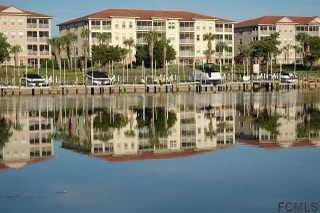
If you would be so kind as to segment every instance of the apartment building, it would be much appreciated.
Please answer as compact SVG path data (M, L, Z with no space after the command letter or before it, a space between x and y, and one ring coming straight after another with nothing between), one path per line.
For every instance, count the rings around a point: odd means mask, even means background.
M239 55L239 49L241 45L249 45L252 41L259 40L263 37L268 36L273 33L278 32L279 34L279 39L278 39L281 43L278 48L281 49L289 44L291 47L299 44L295 37L298 33L302 32L306 32L311 36L320 36L320 32L319 28L320 24L320 17L315 16L313 17L284 16L283 16L265 16L254 19L248 20L235 24L234 34L235 38L235 55ZM294 48L290 48L288 55L284 50L277 56L276 61L277 63L286 64L291 64L295 62L295 57L297 63L302 63L302 54L295 54Z
M202 63L206 58L204 53L207 49L207 42L203 38L206 33L212 33L216 35L216 39L213 42L213 47L219 41L223 41L228 45L228 49L224 51L222 58L224 63L232 63L233 56L234 32L234 22L232 21L205 15L182 11L137 10L127 9L109 9L95 13L58 24L61 36L69 32L73 32L77 34L79 39L76 45L76 49L75 53L77 57L83 56L81 33L84 28L89 29L90 33L89 42L91 46L98 43L97 35L104 32L109 34L111 39L109 41L109 45L120 45L124 48L123 41L133 37L135 44L146 44L146 36L149 31L156 31L160 37L168 39L176 51L176 62L180 61L190 64L194 62ZM212 59L218 60L218 52Z
M46 41L51 37L51 23L52 17L47 15L41 14L20 9L13 6L4 6L0 5L0 32L4 34L7 38L8 43L12 45L21 45L21 51L18 55L17 65L23 66L27 65L30 66L35 67L39 66L42 60L51 58L51 51L50 47ZM11 58L8 62L4 62L10 65L14 65L14 58L11 54Z

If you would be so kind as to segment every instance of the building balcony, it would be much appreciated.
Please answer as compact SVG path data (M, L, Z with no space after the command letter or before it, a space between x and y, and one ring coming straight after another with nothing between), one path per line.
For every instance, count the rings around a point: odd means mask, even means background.
M47 42L49 38L50 37L39 37L39 42Z
M225 31L223 32L228 32L232 33L233 32L232 28L225 28Z
M137 41L138 44L144 44L148 42L146 40L142 38L138 38Z
M166 31L166 27L164 26L153 26L153 30L158 31Z
M180 51L179 54L180 57L194 57L195 56L195 52L193 51Z
M43 56L49 56L49 51L47 50L42 50L41 52L40 50L40 55Z
M91 25L91 29L92 29L95 30L93 29L100 30L101 28L101 26L99 25Z
M224 42L228 45L232 45L233 41L232 43L232 40L225 40Z
M49 24L39 24L39 28L49 28Z
M137 30L143 30L148 31L152 30L152 26L137 26Z
M35 23L28 23L27 26L29 28L37 28L37 24Z
M225 52L224 56L231 57L233 56L233 53L231 52Z
M309 31L308 35L309 34L311 36L319 36L319 32L317 31Z
M223 32L223 28L216 28L215 32Z
M266 30L260 30L260 34L268 34L270 33Z
M193 31L196 29L193 27L180 27L180 31Z
M179 40L180 44L194 44L195 40L194 42L194 39L181 39Z
M112 29L111 25L102 25L102 29L105 30L111 30Z
M28 55L30 56L34 56L38 55L38 51L30 50L28 50Z
M27 37L27 41L30 42L37 42L37 37Z

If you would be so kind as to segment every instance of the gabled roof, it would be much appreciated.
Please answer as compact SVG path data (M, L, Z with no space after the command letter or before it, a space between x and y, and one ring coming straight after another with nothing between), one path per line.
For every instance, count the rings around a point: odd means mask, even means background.
M288 23L304 25L312 24L313 21L317 18L319 17L315 16L309 17L291 16L264 16L257 18L248 20L235 24L235 28L248 27L260 25L274 25L280 23Z
M191 21L197 19L201 19L221 21L228 22L235 22L230 20L222 19L215 17L199 14L191 12L181 11L176 11L154 10L149 10L129 9L109 9L98 12L90 14L85 16L68 21L58 24L58 26L61 25L83 21L90 19L106 19L114 17L129 17L142 20L150 20L158 18L177 19L179 19L183 21Z
M28 16L33 17L51 18L53 17L51 16L50 16L43 14L38 13L25 10L22 10L14 6L8 6L0 5L0 14L19 14ZM16 11L18 12L15 12L9 9L14 9Z

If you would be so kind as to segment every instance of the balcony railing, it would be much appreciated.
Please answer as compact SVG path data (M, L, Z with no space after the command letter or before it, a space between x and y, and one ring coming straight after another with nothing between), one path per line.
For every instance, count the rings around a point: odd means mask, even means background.
M137 26L137 30L148 30L146 31L151 30L152 30L152 26Z
M98 43L98 39L96 38L92 38L92 42L93 44L97 44Z
M196 29L193 27L180 27L180 31L193 31Z
M228 45L232 44L232 40L225 40L225 43Z
M29 28L37 28L37 24L35 23L28 23L27 26Z
M49 24L39 24L39 28L49 28Z
M147 39L139 38L137 39L137 43L141 44L146 43L147 43L146 40Z
M233 55L233 53L231 52L225 52L225 54L223 55L230 57L234 56Z
M232 28L225 28L225 32L232 32Z
M223 28L216 28L216 32L223 32Z
M180 51L179 54L180 57L191 57L195 56L195 52L193 51Z
M28 50L28 55L34 56L38 54L38 51L30 50Z
M27 41L30 42L37 42L37 37L27 37Z
M309 31L309 35L312 36L319 36L319 31Z
M153 26L153 30L160 31L165 31L166 29L166 27L164 26Z
M50 37L39 37L39 42L47 42L49 38Z
M48 56L49 55L49 51L45 50L41 50L43 51L40 51L40 55L43 56Z
M101 29L101 26L99 25L93 25L92 24L91 29Z
M194 39L181 39L179 40L180 44L193 44L194 43Z
M269 34L267 30L260 30L260 34Z
M102 29L105 30L111 30L111 25L102 25Z

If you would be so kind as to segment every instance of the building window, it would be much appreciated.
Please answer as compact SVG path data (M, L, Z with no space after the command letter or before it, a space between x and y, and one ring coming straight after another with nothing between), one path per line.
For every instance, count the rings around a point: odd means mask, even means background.
M200 35L197 35L196 37L197 41L200 41Z
M200 54L201 50L200 52L200 49L197 49L197 54Z
M203 30L206 30L206 26L204 24L203 26Z
M15 38L15 32L13 31L11 31L10 36L11 38Z
M210 29L208 30L212 30L213 28L212 24L210 24L208 28Z
M242 45L243 43L242 37L240 40L239 38L239 45Z
M169 22L168 25L168 29L175 29L175 23L173 22Z
M23 38L23 32L21 30L19 33L19 38Z
M23 25L23 20L22 19L18 19L18 25L21 26Z
M131 20L129 23L129 28L133 28L133 24Z
M13 26L15 25L15 19L11 19L10 22L12 27Z
M196 27L197 30L200 30L200 26L198 24Z
M126 28L126 22L124 20L122 23L122 28Z
M7 25L7 19L3 19L3 25Z
M170 148L175 148L177 146L177 142L175 141L170 141Z
M115 29L118 29L119 27L119 23L117 21L115 24Z

